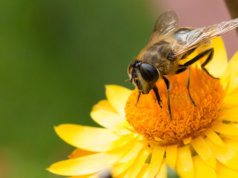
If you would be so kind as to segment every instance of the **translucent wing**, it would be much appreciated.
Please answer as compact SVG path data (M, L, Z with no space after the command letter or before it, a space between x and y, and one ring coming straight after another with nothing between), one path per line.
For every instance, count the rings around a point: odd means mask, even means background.
M168 34L175 30L177 28L178 20L176 13L173 11L167 11L163 13L158 17L158 18L155 23L150 39L153 39L159 36L163 35L163 36Z
M182 43L176 40L172 46L172 49L175 54L175 56L177 56L184 53L185 52L196 47L197 47L203 43L205 43L216 37L221 35L237 27L238 27L238 18L227 21L221 22L221 23L205 27L198 28L190 31L185 34L184 34L183 38L185 39Z

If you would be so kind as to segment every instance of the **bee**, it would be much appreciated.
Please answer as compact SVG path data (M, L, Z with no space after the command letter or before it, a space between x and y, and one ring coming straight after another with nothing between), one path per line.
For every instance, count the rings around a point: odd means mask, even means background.
M156 21L148 43L135 59L128 67L128 73L131 83L137 87L139 92L137 102L138 103L141 94L148 94L152 90L154 91L158 104L162 109L161 101L158 89L155 84L161 78L166 84L168 95L168 109L171 121L172 117L170 103L170 83L166 76L178 74L188 69L187 91L190 99L194 106L196 106L196 104L192 97L189 89L190 85L190 66L202 58L206 58L200 67L209 75L214 78L206 69L206 65L212 60L214 52L214 48L210 47L206 50L205 46L214 38L237 27L238 27L238 18L222 22L217 24L199 28L178 28L178 18L174 11L168 11L161 14ZM188 59L191 54L197 49L204 46L204 50L192 58L185 62L181 63L184 59Z

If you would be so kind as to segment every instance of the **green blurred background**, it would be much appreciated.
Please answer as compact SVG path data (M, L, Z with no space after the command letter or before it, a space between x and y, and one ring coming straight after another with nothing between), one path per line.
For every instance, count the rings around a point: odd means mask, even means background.
M0 7L0 134L0 178L54 178L58 177L44 170L52 163L67 158L67 156L74 148L68 145L58 138L52 127L62 123L70 123L90 125L94 125L89 115L92 106L101 99L105 98L104 84L117 84L132 87L129 83L125 82L127 78L127 67L129 63L146 43L150 33L154 20L145 0L127 0L117 1L105 0L97 1L35 0L0 0Z

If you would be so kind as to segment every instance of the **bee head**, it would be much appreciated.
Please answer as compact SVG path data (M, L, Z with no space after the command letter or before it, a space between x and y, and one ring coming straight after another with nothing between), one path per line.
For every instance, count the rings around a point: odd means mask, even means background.
M159 77L159 72L153 65L140 61L135 61L129 65L128 70L128 74L130 78L131 83L133 83L138 89L138 90L144 94L148 94L150 90L154 88L155 84Z

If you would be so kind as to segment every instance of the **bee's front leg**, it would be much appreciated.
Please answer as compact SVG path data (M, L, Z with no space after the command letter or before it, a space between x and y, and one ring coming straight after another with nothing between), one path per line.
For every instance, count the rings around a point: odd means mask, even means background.
M162 100L160 98L159 91L158 93L158 88L155 86L153 89L154 92L156 96L157 101L160 107L161 109L162 107L162 103L161 105Z
M140 90L137 98L136 106L138 103L142 92Z

